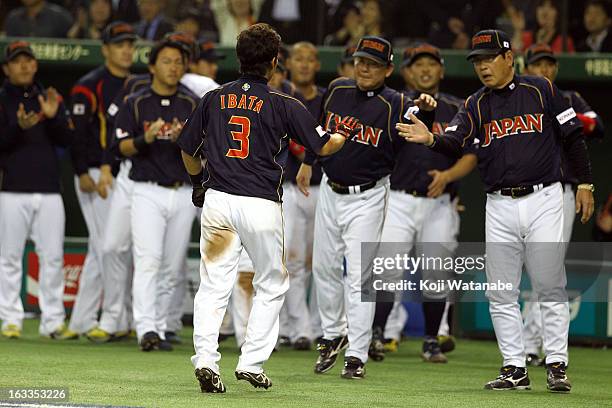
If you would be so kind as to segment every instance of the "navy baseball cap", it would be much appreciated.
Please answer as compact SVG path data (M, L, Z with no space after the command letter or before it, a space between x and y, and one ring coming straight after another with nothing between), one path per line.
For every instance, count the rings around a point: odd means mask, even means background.
M7 63L19 55L27 55L35 59L36 58L29 42L21 40L17 40L10 43L5 47L4 59L4 63Z
M409 66L417 60L419 56L427 55L433 58L441 64L443 65L443 59L440 52L440 49L430 44L426 43L422 43L412 47L407 48L404 52L401 67Z
M225 54L218 52L216 48L214 43L210 41L199 41L198 44L198 52L197 59L200 59L208 61L215 61L223 59L226 57Z
M116 21L108 25L103 31L101 37L104 44L116 43L121 42L127 40L131 41L135 41L139 38L134 29L130 24L120 21Z
M501 54L504 52L511 50L511 44L510 39L506 33L500 30L481 30L472 37L472 51L468 54L467 59L470 60L476 56L485 55L491 56Z
M353 57L363 57L371 59L384 65L388 65L392 63L393 59L393 51L390 43L385 38L374 36L364 36L358 43L356 50L353 54Z
M525 60L527 65L533 64L539 60L546 58L551 60L555 63L557 63L557 59L554 54L552 48L547 44L535 44L527 49L525 56Z
M352 63L354 59L353 55L356 51L356 47L354 46L350 46L345 49L345 50L341 59L341 63L345 64Z
M197 44L195 38L190 34L183 32L178 31L165 34L161 41L165 46L169 46L182 49L186 53L188 54L190 60L196 58L198 54Z

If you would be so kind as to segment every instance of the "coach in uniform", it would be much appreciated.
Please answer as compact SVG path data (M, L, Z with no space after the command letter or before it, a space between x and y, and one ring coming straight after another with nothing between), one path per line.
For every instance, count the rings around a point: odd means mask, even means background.
M185 71L189 56L182 44L168 40L155 44L150 54L149 70L152 75L151 86L130 95L118 114L116 121L114 151L133 160L129 178L134 181L131 211L131 220L134 264L133 299L134 319L140 346L143 351L159 349L171 351L172 347L165 339L167 316L171 294L177 284L180 271L184 264L195 209L190 205L190 190L186 184L190 181L181 163L180 150L175 142L185 121L197 104L197 97L189 91L178 87L179 81Z
M241 250L246 249L255 267L253 302L245 340L235 374L237 379L246 380L256 387L269 388L272 384L261 367L269 357L277 341L279 324L279 315L289 283L288 273L284 265L282 198L282 179L288 153L288 134L310 150L323 155L332 154L343 146L345 139L341 134L327 135L298 100L271 89L267 84L276 67L281 37L267 24L255 24L239 34L236 49L242 77L206 94L189 120L179 139L184 161L194 186L193 203L203 207L202 218L200 285L194 301L194 338L195 354L192 359L202 392L226 392L219 373L218 333L236 276ZM201 156L207 159L205 173L201 165Z
M334 366L339 352L348 345L342 377L348 379L364 377L376 303L362 301L362 285L372 273L372 262L378 248L365 254L361 253L361 242L379 242L386 211L389 188L389 176L393 168L395 153L404 142L398 135L392 124L401 120L409 108L418 112L431 124L433 120L433 112L422 113L425 109L429 111L435 108L435 98L424 94L416 100L417 106L402 94L385 86L385 79L393 73L392 48L388 41L380 37L368 36L361 39L354 54L356 80L340 78L332 82L323 100L324 105L322 119L324 128L331 129L334 123L341 121L358 122L349 141L338 154L320 160L324 171L316 211L313 256L313 272L324 337L318 345L319 355L314 369L315 373L324 373ZM297 178L301 190L306 194L311 176L313 157L307 154L304 165L300 167ZM346 260L346 279L344 273L343 260ZM348 293L345 308L345 289Z
M34 78L38 68L37 61L29 44L23 40L8 43L4 53L3 70L7 78L0 91L0 217L0 319L2 323L1 332L3 337L19 338L22 330L24 311L20 296L23 271L22 263L26 240L32 239L40 261L39 278L39 304L42 313L38 332L43 336L59 338L65 334L63 297L64 291L63 266L63 250L65 223L65 213L61 194L59 161L56 146L66 147L71 143L72 133L64 105L59 94L52 88L44 89Z
M565 291L566 279L564 267L563 222L563 195L561 183L561 144L578 181L575 212L582 210L581 222L586 223L594 211L592 176L581 123L556 86L544 78L514 75L514 59L508 36L499 30L484 30L472 37L472 50L468 57L484 87L472 94L442 135L434 135L412 115L415 125L397 124L400 134L408 140L426 145L437 151L456 157L462 156L466 146L473 144L476 149L479 168L487 193L485 235L487 244L486 265L487 281L512 284L512 290L488 290L489 308L499 347L503 357L503 366L498 377L485 385L486 389L529 389L522 321L518 300L523 261L541 301L548 389L555 392L570 392L571 384L566 373L568 358L569 307Z

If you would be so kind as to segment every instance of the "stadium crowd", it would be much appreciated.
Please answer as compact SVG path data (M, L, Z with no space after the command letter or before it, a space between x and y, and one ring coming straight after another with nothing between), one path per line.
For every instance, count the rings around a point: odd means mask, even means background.
M612 37L609 33L612 11L609 0L584 0L568 1L567 19L563 12L563 0L506 0L484 1L433 0L425 2L405 2L397 0L103 0L7 0L0 4L0 31L7 36L15 36L99 39L103 28L112 21L119 20L133 24L140 37L147 40L157 41L167 33L174 30L186 32L198 39L204 39L226 46L235 46L237 33L256 22L265 22L275 27L287 45L300 41L308 41L318 45L353 46L363 35L378 35L390 39L395 47L403 47L415 41L425 41L443 49L468 49L471 36L482 28L499 28L511 35L515 51L524 52L532 43L547 43L556 52L612 52ZM567 23L567 37L563 37L563 22Z

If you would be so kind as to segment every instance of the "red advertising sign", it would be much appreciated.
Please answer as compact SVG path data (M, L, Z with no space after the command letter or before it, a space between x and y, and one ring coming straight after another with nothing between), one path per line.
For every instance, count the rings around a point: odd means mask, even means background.
M65 284L64 293L64 306L68 308L72 308L77 295L80 277L85 258L85 254L77 254L65 253L63 271ZM27 293L26 300L28 305L38 306L39 279L40 267L38 257L34 251L29 251L26 256L27 262L27 279L26 283Z

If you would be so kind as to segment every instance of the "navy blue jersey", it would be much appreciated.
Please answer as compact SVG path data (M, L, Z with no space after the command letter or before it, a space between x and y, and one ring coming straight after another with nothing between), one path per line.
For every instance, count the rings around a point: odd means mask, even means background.
M209 188L237 195L258 197L275 201L282 201L282 182L288 155L289 135L308 150L318 152L329 139L329 135L323 131L301 102L283 93L270 89L264 77L246 75L235 81L224 85L207 93L202 99L198 107L189 119L177 142L183 151L193 156L201 154L207 159L206 168L209 176L204 185Z
M113 144L113 151L120 156L119 143L127 138L135 138L142 137L150 125L161 117L166 123L160 130L155 141L147 146L144 150L131 157L132 165L129 177L135 181L145 182L149 181L158 183L162 185L171 185L182 182L190 182L183 164L179 147L170 137L170 128L175 120L184 123L197 105L199 98L185 88L179 88L173 96L162 96L155 93L149 86L129 95L120 109L115 122L115 135L116 139Z
M478 159L478 165L486 191L490 192L505 187L525 186L561 181L560 150L564 138L573 142L576 134L581 132L582 126L575 113L554 84L544 78L529 76L516 76L504 89L494 90L484 87L470 96L442 135L436 137L433 149L460 156L466 147L473 145Z
M594 130L588 134L584 135L589 139L594 139L603 138L604 134L604 127L603 122L600 116L596 114L593 110L577 91L560 91L570 106L574 108L575 112L583 115L594 120L596 124ZM572 169L568 164L564 151L562 149L562 182L567 183L578 184L578 181Z
M362 91L358 89L354 80L345 78L339 78L332 82L323 100L323 123L325 129L331 129L334 118L338 121L348 116L356 117L362 125L360 132L347 141L340 151L331 156L320 159L323 169L330 180L338 184L347 186L365 184L391 174L395 161L395 154L406 141L397 134L394 123L407 121L407 110L415 105L403 94L385 86L373 91ZM417 113L430 127L433 121L433 113L419 112ZM311 161L308 157L307 162Z
M304 104L309 112L317 121L321 121L322 107L322 102L326 89L322 87L317 87L317 92L314 98L307 100L304 98L300 99ZM285 179L286 180L296 185L296 178L301 162L299 159L292 154L290 154L288 158ZM322 172L320 164L317 162L312 165L312 174L310 182L311 185L319 185L322 177Z
M390 179L392 189L400 190L421 196L426 196L432 177L427 174L429 170L445 170L451 167L456 163L457 159L434 151L422 145L413 143L405 143L398 149L395 166ZM443 132L465 101L450 95L441 92L435 95L437 106L432 131L439 134ZM446 184L445 193L457 194L458 182ZM407 98L415 100L422 92L405 92Z
M41 112L38 96L45 95L45 89L39 84L35 84L29 87L17 87L6 81L0 90L0 191L32 193L60 193L60 171L59 160L56 146L68 147L71 143L73 134L69 117L65 105L61 102L56 115L53 119L47 119L42 116L39 122L31 128L24 130L17 124L17 114L19 103L23 104L26 112Z
M104 66L100 66L87 74L78 81L71 90L71 103L70 110L75 129L75 135L72 150L73 167L77 175L87 173L89 167L98 167L102 164L110 164L108 151L109 141L108 135L112 130L107 121L106 112L122 89L125 79L115 76Z

